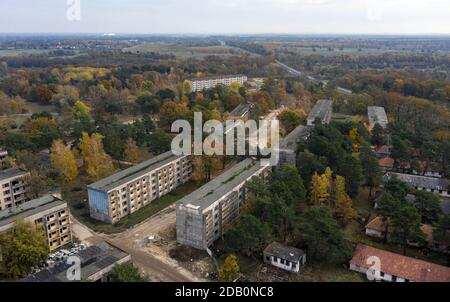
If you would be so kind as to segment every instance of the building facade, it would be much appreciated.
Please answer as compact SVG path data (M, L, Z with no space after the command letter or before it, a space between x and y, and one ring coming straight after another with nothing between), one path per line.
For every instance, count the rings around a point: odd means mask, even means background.
M309 128L304 126L300 125L285 137L281 140L279 154L280 155L279 166L280 166L286 163L292 165L296 166L297 162L297 151L299 142L308 139L310 133Z
M449 180L442 178L438 178L423 176L400 173L389 172L384 177L385 182L389 181L393 177L395 177L409 186L417 190L422 190L433 193L438 194L444 197L450 197Z
M271 166L262 166L261 162L251 159L247 159L221 175L215 179L189 195L183 198L177 205L176 219L177 241L181 244L202 250L206 250L218 239L222 237L226 225L231 225L239 219L241 206L246 202L248 196L245 184L254 177L259 177L263 179L267 179L271 172Z
M304 251L296 248L285 246L276 242L272 242L264 251L264 262L271 265L289 272L300 273L300 267L306 265L306 255Z
M450 282L450 268L412 258L360 244L359 244L356 249L350 262L350 270L365 274L376 275L377 279L388 282ZM377 261L381 266L377 268L373 266ZM375 271L370 272L371 269Z
M7 155L8 157L8 152L6 150L0 149L0 170L4 167L4 163L6 159Z
M315 105L312 110L308 116L307 121L307 125L311 127L314 126L317 119L321 120L322 124L328 124L331 122L333 111L333 101L331 100L319 100Z
M88 193L90 212L91 218L101 221L112 224L117 222L124 217L135 212L187 182L191 179L192 173L192 161L190 156L176 156L170 151L147 161L106 178L88 186Z
M205 89L210 89L215 87L219 85L229 86L235 83L243 84L248 81L248 77L245 75L227 75L223 76L211 77L191 79L188 81L191 83L193 92L203 91Z
M30 173L17 168L5 169L7 170L0 171L0 211L18 206L28 201L27 195L26 194L28 190L28 182L27 178L30 174Z
M6 210L0 211L0 233L7 232L15 228L16 221L21 220L27 221L43 227L48 243L48 247L51 252L64 246L72 242L72 235L71 228L70 213L66 202L50 195L48 195L38 199L30 201L20 206Z

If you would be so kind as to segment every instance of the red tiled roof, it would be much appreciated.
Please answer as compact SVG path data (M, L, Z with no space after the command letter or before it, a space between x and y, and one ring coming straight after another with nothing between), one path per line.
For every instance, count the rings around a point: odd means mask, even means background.
M450 282L450 268L420 260L404 256L375 248L360 244L359 244L354 252L353 257L350 263L356 266L368 269L373 265L366 264L369 258L374 256L379 258L381 262L381 271L385 273L415 282Z
M379 153L390 153L390 147L386 145L382 145L384 146L380 146L375 149L376 152Z
M381 216L377 216L366 225L366 229L375 230L375 231L384 232L386 231L386 223L387 221Z
M393 168L395 163L395 160L389 157L385 157L379 160L379 166L384 167L386 167Z

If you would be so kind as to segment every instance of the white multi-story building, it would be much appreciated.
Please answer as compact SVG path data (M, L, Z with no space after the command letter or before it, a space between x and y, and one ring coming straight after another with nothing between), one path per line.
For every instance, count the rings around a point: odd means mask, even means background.
M14 229L17 221L22 220L33 223L38 226L42 226L48 242L49 251L53 251L62 247L72 242L72 238L70 216L69 210L66 202L50 195L48 195L38 199L30 201L20 206L5 210L0 211L0 233L8 232L10 230Z
M108 177L88 186L88 193L90 212L92 218L108 223L115 223L124 217L135 212L149 204L153 201L167 194L179 186L189 181L192 175L192 161L190 156L176 156L170 151L130 168Z
M1 171L0 172L0 211L6 209L12 208L22 204L28 200L26 195L28 188L28 183L27 178L30 174L30 173L17 168L13 168Z
M227 75L223 76L210 77L191 79L189 80L192 86L192 91L195 92L201 91L205 89L210 89L215 87L219 85L229 86L234 83L238 83L243 84L248 81L248 77L245 75Z
M315 105L309 115L307 119L307 125L311 127L315 125L316 120L319 119L322 123L323 124L328 124L331 122L333 111L333 101L331 100L319 100Z
M213 243L223 235L225 226L236 222L240 216L240 208L246 201L248 196L245 184L254 177L259 177L263 179L267 179L271 172L271 167L262 165L260 161L255 161L251 159L247 159L219 176L215 179L189 195L185 197L178 203L176 217L177 241L181 244L189 246L198 249L205 250L210 247Z
M369 106L368 109L368 116L370 129L374 128L376 124L379 124L382 128L386 129L389 123L387 115L385 110L383 107Z

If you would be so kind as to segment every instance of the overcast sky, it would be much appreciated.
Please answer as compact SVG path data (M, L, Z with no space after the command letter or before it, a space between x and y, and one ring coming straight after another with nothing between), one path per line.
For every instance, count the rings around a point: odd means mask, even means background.
M0 32L28 32L115 33L294 33L408 33L412 34L427 33L450 34L450 0L5 0L0 0ZM80 1L81 5L80 21L70 21L67 15L77 17L75 6L67 4L76 1Z

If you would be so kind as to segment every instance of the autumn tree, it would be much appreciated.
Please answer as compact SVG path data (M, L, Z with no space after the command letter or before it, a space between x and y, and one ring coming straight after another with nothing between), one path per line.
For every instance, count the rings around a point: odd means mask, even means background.
M162 106L160 110L160 122L162 127L165 128L170 129L171 126L174 121L182 119L189 119L189 115L190 111L186 104L180 103L178 103L174 101L166 101Z
M83 133L80 145L81 152L82 158L85 164L85 169L88 176L90 178L93 180L97 180L105 177L113 173L114 169L111 158L104 150L102 142L103 136L95 132L90 138L87 133Z
M79 100L74 104L74 106L72 110L72 115L75 120L89 120L91 117L90 113L91 109L86 104Z
M51 150L51 162L53 169L57 171L61 177L63 181L67 183L70 182L76 178L78 174L77 162L73 153L63 142L62 140L55 140L52 145Z
M289 109L282 112L279 117L281 124L286 131L286 133L289 133L293 131L296 127L300 125L304 118L298 111L290 109Z
M38 227L31 223L22 221L18 221L15 227L12 231L0 235L0 249L2 258L0 262L0 273L9 278L16 279L24 277L32 272L33 268L47 259L48 251L47 239L43 230L42 227Z
M53 141L59 137L58 122L54 118L46 116L48 117L40 117L32 118L24 124L23 129L25 133L29 138L31 142L35 144L38 148L42 149L50 147Z
M126 143L125 145L124 152L124 157L126 161L133 163L138 163L140 162L142 157L142 153L138 146L137 146L135 141L130 138Z
M49 179L46 174L42 171L38 170L30 171L30 175L25 178L25 180L28 184L28 188L25 194L26 195L28 199L35 199L39 198L45 194L48 190Z
M354 209L352 200L345 190L345 179L339 175L335 177L334 186L334 194L333 198L334 212L336 217L345 225L347 224L355 218L357 213Z
M309 200L310 204L317 206L329 206L329 200L330 196L329 192L330 184L328 179L325 174L320 175L316 172L313 176L311 181L309 195Z
M220 267L219 272L219 281L222 282L232 282L238 279L240 275L240 270L238 262L238 258L234 255L229 255L226 259L223 265Z

